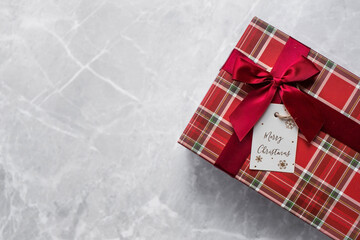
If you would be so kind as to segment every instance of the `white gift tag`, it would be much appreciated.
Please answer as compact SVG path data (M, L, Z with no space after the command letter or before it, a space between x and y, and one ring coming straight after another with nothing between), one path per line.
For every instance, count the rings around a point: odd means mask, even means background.
M254 127L252 141L250 163L250 170L257 170L274 171L285 172L294 172L295 161L298 132L298 128L292 119L281 119L275 116L276 112L284 117L289 115L283 104L270 104L266 111Z

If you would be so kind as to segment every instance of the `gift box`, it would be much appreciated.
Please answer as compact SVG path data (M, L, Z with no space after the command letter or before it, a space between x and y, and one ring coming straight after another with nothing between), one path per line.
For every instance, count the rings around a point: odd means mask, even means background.
M353 125L345 124L336 127L334 122L331 128L337 128L338 135L334 136L322 128L310 142L300 130L298 138L294 173L249 170L249 155L241 165L233 177L313 226L330 237L336 239L360 239L360 156L356 148L360 141L359 136L352 133L354 126L358 129L360 121L360 78L317 52L310 49L306 57L319 69L319 73L315 76L313 81L302 82L297 85L302 92L324 105L326 111L334 111L350 120ZM254 88L247 83L233 80L233 74L222 67L219 73L178 141L182 145L191 150L212 164L216 164L230 140L234 135L234 129L230 119L231 115ZM226 65L234 53L240 52L255 64L268 72L272 70L290 37L280 30L256 17L254 17L250 23L228 59ZM354 135L349 139L336 137L343 132L347 135Z

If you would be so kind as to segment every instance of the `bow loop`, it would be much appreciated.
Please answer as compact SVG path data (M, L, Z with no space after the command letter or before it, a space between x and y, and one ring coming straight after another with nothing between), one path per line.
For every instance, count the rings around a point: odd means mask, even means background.
M254 62L249 59L249 58L245 56L242 56L238 57L234 65L233 74L233 79L237 81L239 81L250 84L259 84L271 80L272 78L271 74L260 67L254 64Z
M317 74L319 71L315 65L309 60L305 57L301 56L295 60L293 64L288 67L282 76L282 80L283 78L285 82L299 82L307 80Z

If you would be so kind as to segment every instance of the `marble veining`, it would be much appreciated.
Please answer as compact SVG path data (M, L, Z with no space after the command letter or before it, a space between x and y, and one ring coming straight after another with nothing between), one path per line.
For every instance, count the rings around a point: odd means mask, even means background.
M360 5L357 0L232 1L198 0L169 1L163 0L75 0L67 1L47 0L1 0L0 6L0 239L10 240L105 239L198 239L328 239L323 234L242 184L216 169L202 159L176 143L178 138L211 84L221 66L253 16L258 16L310 46L339 64L359 75Z

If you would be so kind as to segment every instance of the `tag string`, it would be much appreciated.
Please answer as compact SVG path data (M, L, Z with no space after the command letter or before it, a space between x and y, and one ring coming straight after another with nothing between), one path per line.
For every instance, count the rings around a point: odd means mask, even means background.
M282 120L292 120L292 118L289 114L288 116L282 115L277 112L276 113L275 111L274 116Z

